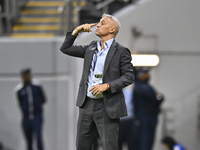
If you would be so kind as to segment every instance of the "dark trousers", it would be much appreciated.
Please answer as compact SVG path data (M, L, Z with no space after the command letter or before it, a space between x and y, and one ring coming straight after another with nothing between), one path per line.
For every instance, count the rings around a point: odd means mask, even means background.
M92 148L94 138L98 131L103 147L104 150L118 150L118 137L119 123L119 119L111 119L108 115L105 109L103 99L94 99L86 98L86 100L84 104L80 109L79 107L79 117L77 127L77 140L76 142L77 150L91 150Z
M42 116L40 113L39 115L35 115L34 117L35 118L31 120L27 117L24 117L22 123L22 127L24 135L26 140L27 146L27 150L33 150L33 135L37 136L36 137L37 143L37 149L39 150L43 150L43 146L42 133Z
M133 123L133 118L129 118L131 119L125 119L120 121L119 134L119 143L118 141L119 146L119 150L122 150L123 143L126 143L128 147L128 150L134 150L134 146L133 144L134 140L133 137L134 139L133 132L133 127L134 127L133 125L134 121Z
M99 134L97 134L94 139L93 145L93 149L91 150L98 150L99 145L98 142L99 138Z
M157 116L151 115L141 115L135 120L134 127L134 147L138 150L152 150L153 145L154 141L155 133L157 122Z

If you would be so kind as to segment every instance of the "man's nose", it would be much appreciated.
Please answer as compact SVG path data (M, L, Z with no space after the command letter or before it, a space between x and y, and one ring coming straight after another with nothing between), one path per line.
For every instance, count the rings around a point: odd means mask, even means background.
M97 27L101 26L100 25L100 23L97 23Z

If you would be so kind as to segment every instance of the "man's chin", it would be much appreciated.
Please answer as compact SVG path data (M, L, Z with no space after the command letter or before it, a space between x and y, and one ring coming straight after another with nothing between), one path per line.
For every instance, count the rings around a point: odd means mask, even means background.
M95 32L96 36L100 37L100 34L97 32Z

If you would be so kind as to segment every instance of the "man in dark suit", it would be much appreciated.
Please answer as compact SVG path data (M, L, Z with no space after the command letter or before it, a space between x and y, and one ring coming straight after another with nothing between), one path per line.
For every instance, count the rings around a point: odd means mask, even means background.
M22 127L26 141L27 145L27 150L33 150L33 135L35 135L37 140L37 149L40 150L44 150L42 135L43 114L43 105L46 101L45 95L42 87L37 80L33 79L31 79L31 71L28 67L21 72L23 82L18 84L15 89L16 97L18 101L22 115Z
M102 18L98 24L84 24L79 26L71 33L68 32L65 40L60 49L65 54L77 57L84 58L84 66L81 80L79 85L79 89L77 101L76 105L79 107L79 116L77 128L77 150L91 150L94 137L98 131L103 145L103 150L118 150L118 140L119 118L127 115L126 106L122 89L130 84L134 82L134 73L133 66L131 62L132 58L129 50L125 47L116 42L114 39L118 32L120 27L120 24L117 18L107 14L103 14ZM97 27L95 34L100 37L100 41L93 41L88 45L83 46L81 45L73 45L75 39L80 32L92 32L91 27L96 25Z
M136 78L134 86L133 100L134 104L134 115L135 119L134 126L134 141L133 139L134 145L134 149L139 150L152 150L155 135L156 127L158 120L157 118L160 111L160 106L164 99L164 97L153 88L149 83L150 77L149 68L143 67L142 68L136 69Z

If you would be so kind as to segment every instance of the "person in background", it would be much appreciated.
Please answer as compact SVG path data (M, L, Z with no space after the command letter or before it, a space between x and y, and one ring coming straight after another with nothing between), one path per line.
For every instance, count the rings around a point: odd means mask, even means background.
M172 137L165 136L162 140L161 142L163 147L166 149L164 150L186 150L186 148L182 145L181 144L176 142Z
M3 150L4 148L3 149L3 145L0 141L0 150Z
M134 118L135 116L134 123L134 146L136 150L151 150L154 142L155 133L156 129L157 122L157 118L160 111L160 104L164 101L164 97L155 90L149 83L150 77L149 68L141 67L143 68L136 69L136 78L134 86L133 98L134 106Z
M134 146L133 143L134 139L133 134L133 123L134 118L133 103L133 97L132 99L133 93L133 84L132 84L129 86L124 88L123 91L125 98L125 99L127 110L128 115L125 117L120 118L119 136L119 143L118 141L119 146L119 150L123 150L123 145L125 142L126 146L127 144L128 150L134 150Z
M42 135L43 114L43 105L46 101L45 95L42 87L37 80L32 79L31 73L31 69L27 68L21 71L22 83L20 83L16 86L15 91L16 95L19 105L22 115L22 127L25 139L26 139L27 146L27 150L33 150L33 137L35 134L37 141L37 149L40 150L44 150Z
M3 28L1 29L0 30L2 33L3 34L7 33L6 32L7 27L6 26L6 19L5 15L2 14L5 13L5 0L0 0L0 18L1 20L0 21L1 25L0 26Z
M1 12L2 12L6 11L4 9L4 0L0 0L0 6L1 10L0 8Z

